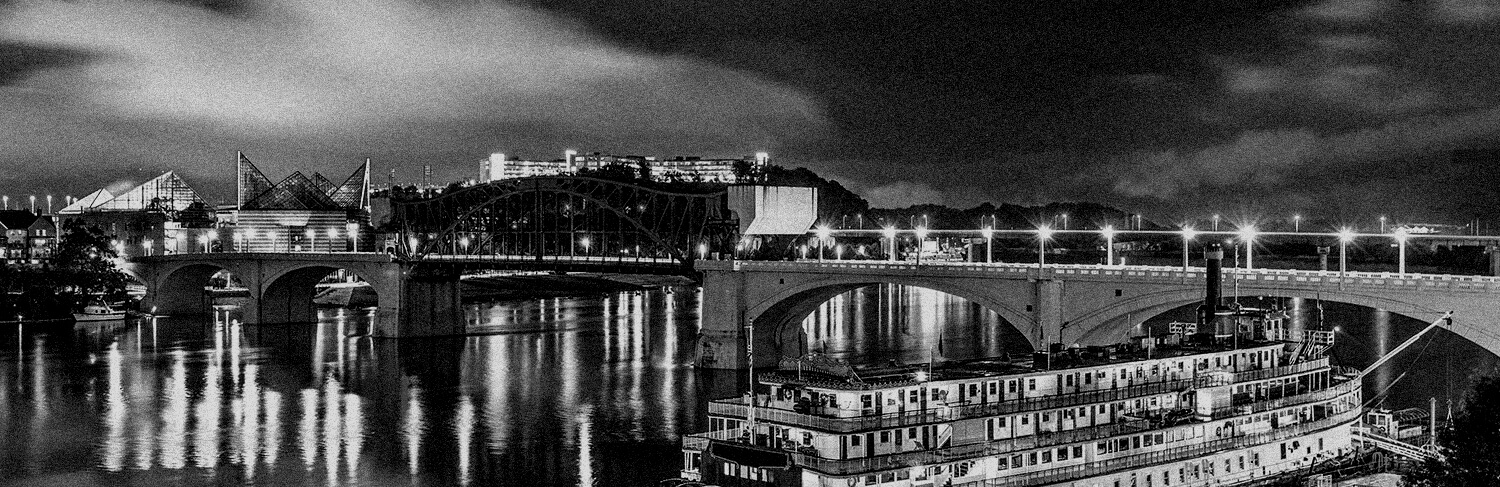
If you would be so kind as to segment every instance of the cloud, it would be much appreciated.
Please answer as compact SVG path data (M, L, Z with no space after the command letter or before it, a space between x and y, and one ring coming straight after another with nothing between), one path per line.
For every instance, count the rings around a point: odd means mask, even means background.
M1500 107L1458 114L1417 117L1378 126L1325 134L1304 128L1246 131L1229 140L1192 151L1181 152L1173 150L1137 153L1117 162L1122 168L1113 187L1114 191L1124 196L1169 199L1200 189L1238 188L1253 191L1262 191L1314 173L1332 171L1340 175L1341 183L1361 182L1371 176L1371 169L1395 160L1454 150L1468 142L1500 134Z
M83 152L97 148L82 139L103 138L116 146L181 146L183 137L195 138L197 149L156 155L169 160L227 141L257 141L282 149L322 150L335 145L364 145L367 152L453 150L453 141L489 140L488 146L524 140L560 147L564 136L584 145L596 139L643 141L642 145L694 142L683 150L737 149L741 151L812 137L827 123L820 104L808 95L752 73L725 68L687 57L643 53L615 46L573 24L543 12L514 5L465 2L438 4L413 0L268 0L228 14L176 2L143 0L62 2L22 0L0 8L0 42L91 54L87 61L37 70L0 89L0 112L43 113L55 130L27 143L0 147L0 158Z

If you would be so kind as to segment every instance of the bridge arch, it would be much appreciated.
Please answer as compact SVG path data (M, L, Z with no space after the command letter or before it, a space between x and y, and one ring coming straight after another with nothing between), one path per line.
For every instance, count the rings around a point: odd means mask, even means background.
M305 262L274 270L264 276L257 297L257 323L296 323L317 321L317 311L314 302L317 284L334 272L344 270L364 280L376 294L379 308L389 308L392 302L399 300L399 285L393 285L387 270L374 266L354 264L350 265L312 262Z
M1117 343L1132 325L1129 321L1139 322L1179 307L1202 302L1203 290L1195 288L1156 291L1137 295L1132 298L1111 302L1106 306L1090 310L1065 323L1064 336L1069 344L1097 345ZM1426 322L1432 321L1448 310L1435 308L1382 296L1356 292L1332 290L1309 290L1288 288L1243 290L1241 295L1313 299L1342 303L1384 310L1399 315ZM1464 326L1455 326L1454 332L1481 345L1494 339L1464 332ZM1144 317L1140 319L1127 320L1127 315Z
M211 277L222 271L226 271L233 275L237 274L233 267L204 262L190 262L161 269L153 278L141 279L147 286L147 302L142 304L150 309L155 308L157 313L169 315L178 314L193 314L205 312L210 303L205 299L204 289Z
M865 287L886 284L929 289L956 296L996 313L1028 340L1028 345L1035 350L1039 346L1034 333L1029 333L1035 325L1035 319L1028 313L1011 304L1022 300L1006 298L999 287L974 288L960 281L936 279L919 276L869 276L852 275L848 276L823 278L790 286L756 303L748 303L746 318L755 321L757 356L765 349L775 357L798 357L808 352L808 339L800 324L820 306L838 295Z

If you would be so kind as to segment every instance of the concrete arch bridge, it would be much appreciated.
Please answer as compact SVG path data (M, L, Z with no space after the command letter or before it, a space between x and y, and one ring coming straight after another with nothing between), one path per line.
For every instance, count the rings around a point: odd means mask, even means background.
M1150 316L1202 300L1205 290L1204 268L1121 266L1051 266L969 263L914 264L870 261L797 262L701 261L695 264L704 277L704 312L699 347L699 366L722 368L745 367L746 325L754 321L757 365L770 365L780 358L806 354L808 343L800 324L815 308L838 294L867 286L885 283L922 287L956 295L996 312L1028 338L1033 349L1051 342L1088 345L1118 343L1129 330L1128 316ZM1455 310L1454 332L1500 356L1500 278L1493 277L1282 270L1227 269L1222 279L1226 296L1236 288L1241 295L1314 298L1381 309L1425 321L1436 319L1443 311Z

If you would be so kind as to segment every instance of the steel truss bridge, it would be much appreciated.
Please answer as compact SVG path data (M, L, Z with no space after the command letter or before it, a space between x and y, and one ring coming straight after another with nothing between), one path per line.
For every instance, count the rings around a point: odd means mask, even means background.
M712 187L703 192L682 192L592 177L558 176L509 179L476 185L429 199L392 202L393 222L400 231L395 253L403 261L443 266L570 271L594 270L692 274L694 261L714 253L732 251L738 237L738 222L729 210L724 186Z

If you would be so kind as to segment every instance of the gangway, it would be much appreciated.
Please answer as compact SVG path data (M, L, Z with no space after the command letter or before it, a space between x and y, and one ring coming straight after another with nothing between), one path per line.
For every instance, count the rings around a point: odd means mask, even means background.
M1353 426L1351 431L1355 440L1368 443L1378 448L1406 458L1421 461L1432 459L1441 460L1445 457L1432 445L1420 446L1404 442L1381 434L1366 426Z

